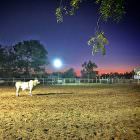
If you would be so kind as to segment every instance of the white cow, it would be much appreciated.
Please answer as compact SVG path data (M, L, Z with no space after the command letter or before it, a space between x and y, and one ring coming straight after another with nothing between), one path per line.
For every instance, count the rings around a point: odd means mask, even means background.
M37 79L35 80L31 80L27 82L22 82L20 81L15 83L16 91L16 96L19 96L19 92L20 88L23 90L28 89L29 91L30 96L32 96L32 91L33 87L34 87L38 84L40 83Z

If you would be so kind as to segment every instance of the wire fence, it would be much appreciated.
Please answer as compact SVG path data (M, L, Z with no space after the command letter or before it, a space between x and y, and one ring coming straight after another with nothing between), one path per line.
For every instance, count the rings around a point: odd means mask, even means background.
M76 78L38 78L38 80L39 80L41 84L46 85L74 85L89 84L95 84L93 83L100 84L112 84L117 83L121 84L128 83L140 83L139 79L127 79L111 78L102 79L98 78L92 79ZM0 85L13 85L16 83L14 82L21 81L26 82L30 80L34 80L34 78L0 78Z

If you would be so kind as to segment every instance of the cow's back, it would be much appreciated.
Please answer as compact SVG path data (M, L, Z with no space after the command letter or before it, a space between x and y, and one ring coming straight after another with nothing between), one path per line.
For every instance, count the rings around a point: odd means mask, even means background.
M22 90L29 89L29 83L27 82L23 82L19 81L18 83L17 81L15 85L17 89L21 88Z

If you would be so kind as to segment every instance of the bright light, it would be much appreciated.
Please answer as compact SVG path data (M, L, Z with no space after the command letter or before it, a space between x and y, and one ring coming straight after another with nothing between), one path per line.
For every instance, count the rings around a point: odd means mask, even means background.
M62 61L59 59L55 59L53 63L56 68L60 68L62 65Z

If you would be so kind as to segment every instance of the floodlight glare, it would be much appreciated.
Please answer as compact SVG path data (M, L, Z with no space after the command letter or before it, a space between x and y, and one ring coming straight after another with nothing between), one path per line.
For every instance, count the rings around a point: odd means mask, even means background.
M55 59L53 64L55 64L53 65L57 68L60 68L62 65L62 61L59 59Z

